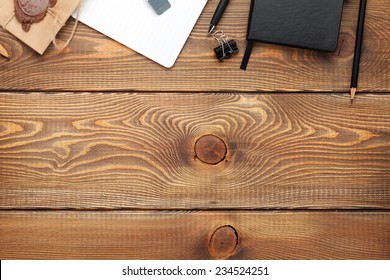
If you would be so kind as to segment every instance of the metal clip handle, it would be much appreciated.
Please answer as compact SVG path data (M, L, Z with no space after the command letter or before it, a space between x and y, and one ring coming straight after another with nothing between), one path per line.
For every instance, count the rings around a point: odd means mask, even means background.
M220 31L216 31L213 35L213 39L217 41L218 45L219 46L214 49L214 51L216 54L218 60L221 61L232 56L235 53L239 52L239 50L237 44L235 40L228 40L229 38L224 32Z

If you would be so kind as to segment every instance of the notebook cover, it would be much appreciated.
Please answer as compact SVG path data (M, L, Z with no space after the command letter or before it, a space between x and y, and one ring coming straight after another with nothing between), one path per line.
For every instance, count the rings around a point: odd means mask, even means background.
M324 51L335 51L337 47L343 4L343 0L252 0L248 28L247 39L251 40L284 45Z

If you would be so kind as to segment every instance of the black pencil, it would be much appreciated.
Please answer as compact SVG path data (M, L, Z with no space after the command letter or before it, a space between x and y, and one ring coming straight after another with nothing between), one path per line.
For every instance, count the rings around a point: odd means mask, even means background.
M351 85L350 93L351 101L352 102L355 96L357 89L359 71L359 67L361 54L363 36L364 26L365 14L366 6L366 0L360 0L359 16L356 34L355 48L353 66L352 70Z

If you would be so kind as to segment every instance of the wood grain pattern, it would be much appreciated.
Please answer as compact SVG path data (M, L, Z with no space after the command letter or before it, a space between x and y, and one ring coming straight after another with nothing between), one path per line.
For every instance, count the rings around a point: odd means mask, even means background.
M0 58L0 259L211 259L216 258L247 259L390 259L390 35L390 0L373 0L368 3L357 100L351 105L348 97L359 0L345 1L338 51L332 54L263 44L256 44L247 72L239 70L245 44L246 26L250 0L232 1L218 27L238 40L241 52L231 60L220 63L213 57L214 40L205 36L209 21L219 0L210 0L173 69L165 69L82 24L70 46L61 53L50 47L44 56L39 56L4 30L0 30L0 42L10 54L10 59ZM74 22L71 18L59 35L60 40L68 37ZM200 144L195 154L195 144L204 135L213 135ZM221 139L226 147L211 139Z
M63 52L58 52L51 46L42 58L5 31L0 30L0 40L10 53L11 59L0 61L0 90L5 91L151 91L162 92L166 91L211 92L252 92L265 91L269 92L288 91L298 92L302 91L319 92L348 92L350 83L358 7L358 0L345 1L338 51L334 53L326 53L262 44L256 44L247 72L241 71L239 67L244 52L247 20L250 0L239 0L231 3L218 27L237 39L241 52L231 60L220 63L214 58L213 50L215 42L209 37L205 37L210 19L218 1L210 0L193 31L182 53L173 69L166 69L156 64L87 27L81 23L72 44ZM370 92L390 92L390 34L387 29L390 24L390 0L373 0L368 3L365 33L359 80L359 91ZM74 24L72 18L59 35L60 39L68 37Z
M211 235L209 239L208 248L209 253L213 258L220 259L226 259L236 254L238 250L240 243L240 236L236 229L232 226L228 225L223 225L215 230Z
M268 208L345 209L366 208L389 209L390 203L390 140L390 95L362 95L351 107L348 95L308 94L279 94L257 95L215 94L118 94L48 94L34 93L30 94L0 94L0 208L5 209L34 208L120 209L177 209ZM214 134L226 143L228 150L224 161L216 165L205 164L195 157L194 144L202 135Z
M390 259L390 214L381 212L372 213L360 212L301 212L297 213L285 212L278 213L272 212L154 212L69 212L0 211L0 259L7 259L173 259L213 259L208 248L212 233L221 226L230 225L236 229L239 237L239 244L236 252L230 259Z

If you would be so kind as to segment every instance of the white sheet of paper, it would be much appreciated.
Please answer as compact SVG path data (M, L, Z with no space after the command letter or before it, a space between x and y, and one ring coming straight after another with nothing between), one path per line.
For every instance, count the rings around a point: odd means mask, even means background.
M80 21L113 39L158 63L165 67L169 68L173 66L204 7L208 0L168 0L171 4L171 8L161 15L157 15L147 0L83 0L79 16ZM76 13L72 15L75 17Z

